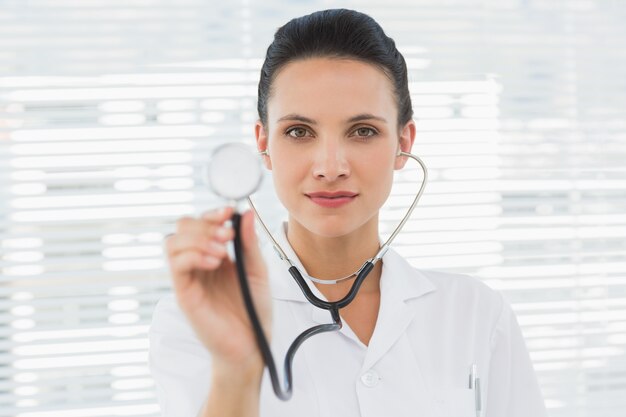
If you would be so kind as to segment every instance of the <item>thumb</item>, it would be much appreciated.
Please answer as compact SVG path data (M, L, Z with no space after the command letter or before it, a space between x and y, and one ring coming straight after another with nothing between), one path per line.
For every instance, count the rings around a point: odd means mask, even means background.
M241 230L245 261L250 271L257 273L265 270L265 263L259 246L259 242L255 227L255 219L254 214L250 209L242 215L241 222Z

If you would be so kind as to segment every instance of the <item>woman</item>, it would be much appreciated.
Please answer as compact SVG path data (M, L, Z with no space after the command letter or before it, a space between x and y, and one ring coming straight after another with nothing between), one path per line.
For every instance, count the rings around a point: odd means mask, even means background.
M437 416L536 417L545 415L544 405L520 330L510 307L500 295L471 277L416 269L390 249L367 277L353 303L340 311L344 326L340 331L317 335L305 342L294 359L294 390L292 399L284 403L274 396L243 305L233 263L227 255L226 244L233 239L233 230L225 225L233 210L228 208L195 218L182 218L175 233L167 239L167 251L176 295L159 301L150 331L150 361L164 417L223 416ZM402 169L407 160L399 152L410 152L416 135L404 58L373 18L357 12L342 9L323 11L292 20L278 30L266 56L259 84L256 143L267 169L272 171L277 194L290 215L276 237L293 261L310 276L332 280L352 274L379 249L378 214L390 191L395 170ZM332 321L328 312L310 306L278 257L259 248L250 211L241 220L245 257L254 300L282 375L282 359L290 343L303 329ZM312 282L308 285L318 296L334 302L345 295L353 282L352 278L330 286ZM481 402L468 386L469 369L476 364Z

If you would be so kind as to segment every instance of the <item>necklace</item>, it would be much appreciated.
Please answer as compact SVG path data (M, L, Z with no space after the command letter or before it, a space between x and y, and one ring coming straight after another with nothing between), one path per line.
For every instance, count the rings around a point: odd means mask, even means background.
M321 284L332 285L346 280L355 278L367 264L373 260L373 258L367 260L358 270L351 274L342 278L337 279L333 280L321 279L313 277L305 273L304 276L311 281Z

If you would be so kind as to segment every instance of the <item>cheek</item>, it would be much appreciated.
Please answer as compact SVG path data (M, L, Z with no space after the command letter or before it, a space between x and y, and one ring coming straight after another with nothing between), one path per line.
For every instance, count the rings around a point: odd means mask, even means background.
M380 185L379 189L382 197L386 200L390 193L393 183L393 171L388 169L380 173L379 183Z
M363 164L361 171L365 183L370 184L371 188L370 190L374 192L376 200L385 201L390 193L394 177L394 161L390 160L381 161L379 155L377 164L371 162L377 159L371 159L368 164Z
M287 183L294 180L300 176L300 171L302 171L302 165L301 160L299 164L298 159L285 153L276 152L275 161L273 164L273 173L277 178L278 181L282 183Z
M283 206L289 210L292 206L290 203L290 193L286 191L292 187L286 182L286 178L281 171L282 167L281 165L277 170L275 166L272 170L272 180L276 196Z
M299 191L303 176L304 166L301 162L294 158L276 151L275 154L275 160L280 162L272 164L272 177L277 195L283 204L283 205L287 205L289 199L293 197L294 191Z

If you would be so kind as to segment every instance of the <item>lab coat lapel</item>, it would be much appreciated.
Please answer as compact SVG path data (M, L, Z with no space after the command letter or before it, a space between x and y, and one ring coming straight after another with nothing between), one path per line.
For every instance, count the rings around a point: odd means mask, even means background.
M364 369L373 365L391 348L414 318L416 313L415 306L406 301L419 297L435 290L435 286L424 275L414 268L401 256L391 248L384 254L381 281L381 304L375 330L369 345L364 365ZM272 297L276 299L309 303L288 271L287 265L277 257L270 243L265 247L265 258L268 262L268 268L270 279ZM274 236L293 263L299 268L302 273L306 271L286 238L284 222L282 227L275 232ZM328 311L309 305L313 322L318 324L331 323L332 319ZM307 280L309 287L318 298L326 300L319 290ZM342 333L358 341L356 335L344 326Z
M402 335L415 317L417 309L415 303L410 303L406 301L420 297L435 290L435 286L422 274L411 266L391 248L383 258L383 266L380 285L381 295L381 301L376 326L370 342L362 369L369 369L390 350Z
M279 258L270 241L266 240L263 249L264 258L268 266L268 271L272 297L275 299L308 303L303 293L289 272L289 265ZM286 237L285 230L286 225L284 222L280 228L272 233L274 237L294 265L304 274L307 274L299 259L291 247ZM308 285L312 290L316 289L314 285Z

